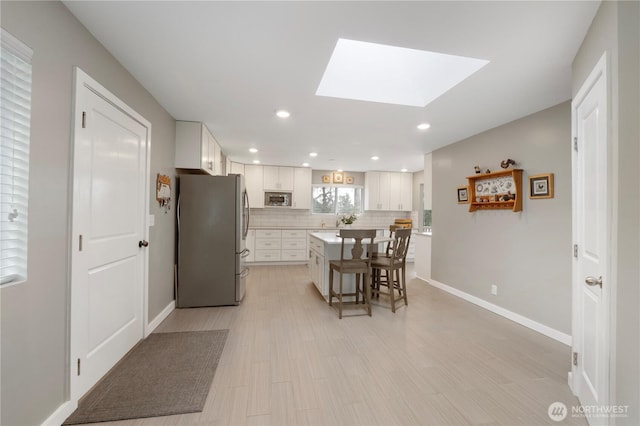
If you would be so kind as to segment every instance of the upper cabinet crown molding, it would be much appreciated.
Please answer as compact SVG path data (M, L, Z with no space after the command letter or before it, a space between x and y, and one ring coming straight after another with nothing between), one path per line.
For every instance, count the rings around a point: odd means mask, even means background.
M176 121L175 167L181 169L196 169L212 175L218 175L222 173L222 152L219 145L211 133L203 123L186 121Z

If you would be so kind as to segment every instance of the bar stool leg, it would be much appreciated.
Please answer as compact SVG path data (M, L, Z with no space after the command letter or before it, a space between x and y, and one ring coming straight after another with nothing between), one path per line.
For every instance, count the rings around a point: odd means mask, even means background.
M372 315L371 300L371 274L368 272L364 274L363 281L364 298L366 299L368 316L369 314L370 318Z
M338 296L339 306L339 319L342 319L343 298L343 275L344 274L340 273L339 282L339 292Z
M329 306L332 306L332 301L334 292L333 289L333 277L334 273L332 268L330 268L329 275Z

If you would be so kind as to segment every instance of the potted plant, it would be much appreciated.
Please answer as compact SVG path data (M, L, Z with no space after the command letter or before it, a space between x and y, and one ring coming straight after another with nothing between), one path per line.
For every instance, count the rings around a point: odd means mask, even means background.
M350 228L352 224L356 221L357 217L355 214L352 214L348 215L343 215L340 220L345 226L345 227Z

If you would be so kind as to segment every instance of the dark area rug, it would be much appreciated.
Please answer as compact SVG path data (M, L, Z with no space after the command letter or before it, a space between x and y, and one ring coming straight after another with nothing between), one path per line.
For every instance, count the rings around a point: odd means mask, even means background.
M213 331L158 333L152 334L131 350L81 401L78 408L63 424L68 425L170 415L202 411L212 381L228 335L228 330L215 330Z

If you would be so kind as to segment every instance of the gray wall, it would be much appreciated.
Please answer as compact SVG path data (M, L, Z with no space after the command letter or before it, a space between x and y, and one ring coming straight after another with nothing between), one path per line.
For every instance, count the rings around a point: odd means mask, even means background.
M69 255L70 173L73 66L77 65L152 123L151 160L151 174L153 182L157 173L175 175L173 167L175 131L174 120L132 76L112 57L70 13L61 2L12 2L2 1L1 26L33 49L33 78L29 218L28 282L1 290L1 333L2 337L1 370L2 417L0 423L4 425L39 425L68 399L68 363ZM174 226L173 209L166 215L150 200L150 213L156 214L156 225L150 229L149 318L153 318L173 300Z
M433 207L432 278L436 280L567 334L571 332L571 197L570 102L561 104L432 152ZM466 176L473 175L475 165L495 171L502 170L498 164L506 158L514 159L523 170L523 211L519 213L502 210L468 212L468 204L457 204L456 188L467 184ZM528 175L553 173L555 181L555 198L530 200L528 196ZM490 295L491 284L498 285L498 296Z
M573 67L573 94L575 95L605 50L608 56L610 121L611 169L614 221L613 235L617 242L614 248L614 261L610 283L612 287L612 308L615 314L612 318L612 377L614 383L611 389L612 403L630 406L629 416L616 419L616 425L640 425L640 337L638 333L640 326L640 292L638 286L640 250L640 196L639 191L640 175L638 171L640 130L638 126L640 114L640 65L640 4L636 2L603 2L574 60Z

